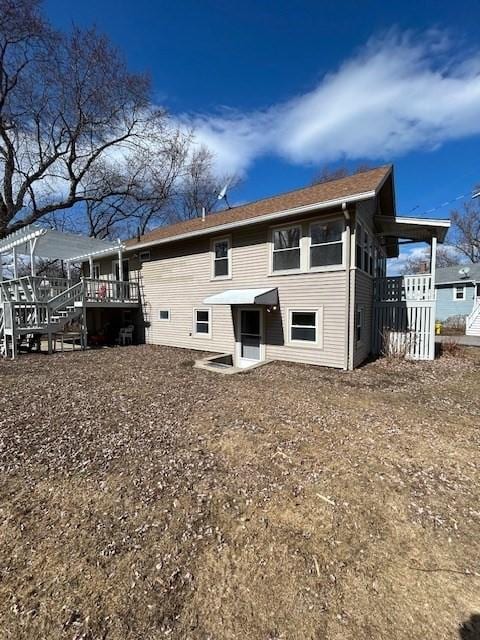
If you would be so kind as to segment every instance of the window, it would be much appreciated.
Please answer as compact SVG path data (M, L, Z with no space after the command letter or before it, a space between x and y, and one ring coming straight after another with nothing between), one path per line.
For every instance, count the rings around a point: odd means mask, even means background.
M335 220L337 221L316 222L310 225L310 268L338 265L343 264L343 243L342 236L344 229L344 225L343 220Z
M230 238L225 238L213 241L213 278L231 278L231 257Z
M160 311L159 309L158 319L161 321L170 321L170 309L161 309Z
M94 263L93 266L93 279L98 280L100 279L100 265Z
M356 226L356 267L362 270L363 266L362 258L363 260L363 228L359 223Z
M369 269L369 256L370 238L368 232L364 227L363 232L363 250L362 269L367 273Z
M287 228L273 230L273 253L272 272L300 269L300 250L301 226L292 226Z
M321 321L321 309L314 310L289 310L289 342L293 344L301 344L305 346L320 346L321 339L319 326Z
M455 302L456 301L464 301L466 298L466 290L465 286L455 286L453 290L453 294Z
M360 342L363 338L364 320L364 306L357 306L356 309L355 322L356 342Z
M194 309L194 335L201 337L210 337L210 309Z
M141 251L139 254L139 260L142 264L142 262L150 261L150 251L148 250L146 251Z

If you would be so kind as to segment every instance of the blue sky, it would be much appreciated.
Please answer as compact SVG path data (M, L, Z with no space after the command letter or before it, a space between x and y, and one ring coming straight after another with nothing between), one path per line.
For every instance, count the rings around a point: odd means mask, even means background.
M73 23L85 26L95 24L123 51L131 69L150 73L156 103L165 105L178 120L197 127L199 138L216 152L220 170L242 174L243 181L231 198L234 202L249 200L308 184L320 166L395 163L398 213L421 215L424 211L471 190L480 180L480 46L478 42L480 3L466 0L455 3L442 0L400 3L344 1L256 1L138 0L134 3L124 0L46 0L44 7L54 25L65 30ZM448 215L448 206L435 212L440 217Z

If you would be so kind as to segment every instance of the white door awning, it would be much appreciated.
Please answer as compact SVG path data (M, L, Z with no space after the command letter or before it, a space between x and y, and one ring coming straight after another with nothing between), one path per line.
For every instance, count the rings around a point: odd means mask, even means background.
M278 292L277 288L256 288L254 289L235 289L227 290L221 293L210 296L203 300L203 304L214 305L241 305L246 304L269 305L278 305Z

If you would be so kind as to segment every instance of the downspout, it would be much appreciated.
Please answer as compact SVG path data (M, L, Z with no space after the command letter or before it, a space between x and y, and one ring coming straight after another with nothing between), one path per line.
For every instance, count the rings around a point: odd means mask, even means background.
M350 273L351 255L351 231L350 222L351 218L347 206L346 202L342 202L342 209L345 219L347 237L345 261L346 283L345 319L345 349L344 370L348 370L350 367L350 317L351 277Z

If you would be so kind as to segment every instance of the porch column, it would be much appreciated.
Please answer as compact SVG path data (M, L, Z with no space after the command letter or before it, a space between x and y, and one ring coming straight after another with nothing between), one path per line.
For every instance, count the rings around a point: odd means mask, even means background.
M35 264L35 251L36 239L32 240L31 239L29 243L30 247L30 264L31 276L35 277L36 273Z
M431 246L430 267L430 271L432 279L432 288L434 287L435 281L436 262L437 244L437 237L433 235L431 242Z
M119 240L118 256L119 268L119 280L124 281L124 277L123 260L123 250Z
M70 280L71 278L71 265L70 261L67 261L66 263L67 279Z
M0 281L3 281L3 254L0 253Z
M93 268L93 257L91 256L89 256L89 275L90 279L93 279L94 275Z
M436 310L436 299L435 280L436 264L437 242L437 237L432 235L431 244L430 269L431 279L431 285L432 299L430 313L431 311L430 322L430 335L428 359L434 360L435 356L435 332Z
M17 256L17 248L14 246L12 250L13 260L13 275L14 279L17 279L18 275Z

